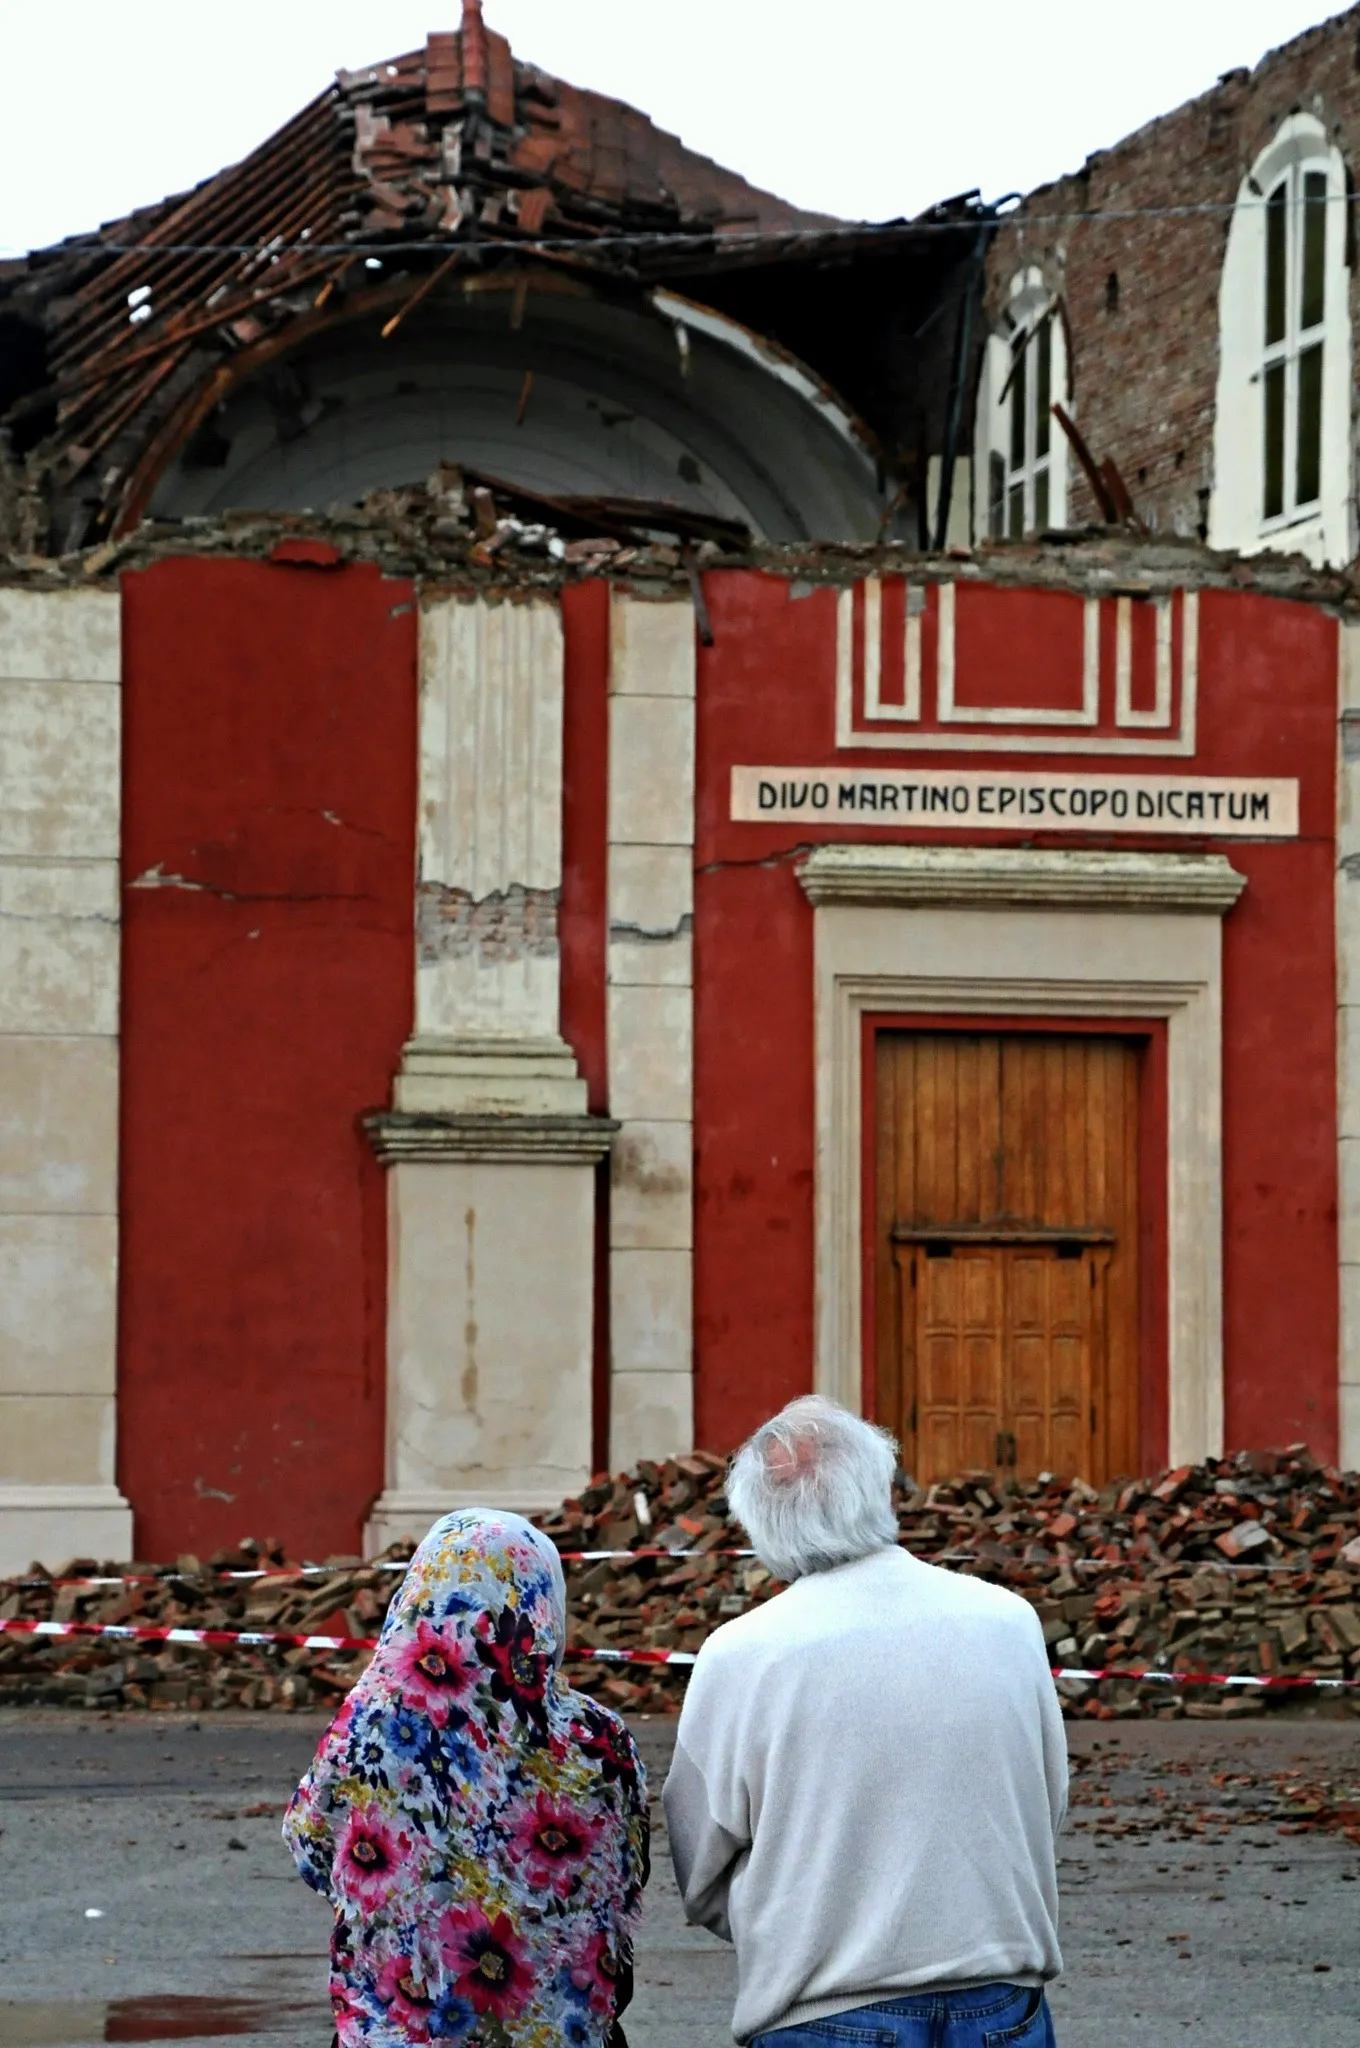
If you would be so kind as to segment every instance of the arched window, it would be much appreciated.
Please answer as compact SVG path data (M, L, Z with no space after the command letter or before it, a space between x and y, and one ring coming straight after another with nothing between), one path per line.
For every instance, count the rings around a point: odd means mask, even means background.
M1012 538L1065 525L1067 513L1066 442L1052 415L1053 404L1067 402L1067 371L1064 329L1054 298L1038 268L1031 266L1012 279L1003 332L990 335L984 355L978 407L974 530L977 537Z
M1220 351L1209 537L1212 545L1248 550L1272 546L1306 553L1316 561L1347 562L1353 554L1349 440L1351 345L1348 301L1346 183L1343 161L1316 116L1299 113L1288 117L1239 190L1226 249L1220 292Z

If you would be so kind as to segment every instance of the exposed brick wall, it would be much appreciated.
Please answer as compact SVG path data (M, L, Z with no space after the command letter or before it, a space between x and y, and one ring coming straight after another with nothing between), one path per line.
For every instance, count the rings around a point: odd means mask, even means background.
M994 242L989 263L988 309L998 323L1013 274L1025 264L1037 264L1065 305L1077 418L1097 460L1113 455L1143 516L1158 530L1195 535L1206 522L1213 457L1213 414L1218 361L1218 293L1231 207L1242 179L1288 114L1302 109L1322 119L1352 171L1360 161L1360 6L1355 6L1266 56L1254 70L1227 72L1213 89L1088 159L1080 172L1032 192ZM1219 202L1223 211L1133 221L1098 217L1135 209L1202 205ZM1068 515L1074 525L1098 518L1096 506L1075 462ZM1360 273L1352 263L1352 322L1360 322ZM1052 215L1075 216L1059 222L1037 220Z

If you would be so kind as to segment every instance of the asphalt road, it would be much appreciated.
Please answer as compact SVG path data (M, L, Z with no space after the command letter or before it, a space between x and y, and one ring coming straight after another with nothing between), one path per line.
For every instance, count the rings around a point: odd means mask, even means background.
M325 1906L295 1879L278 1834L280 1809L321 1727L312 1717L99 1718L45 1711L0 1714L0 2048L82 2048L90 2042L242 2037L255 2048L326 2048L330 2032L324 1997ZM1065 1975L1052 1994L1061 2048L1163 2048L1174 2040L1214 2048L1360 2048L1360 1849L1336 1832L1290 1832L1307 1813L1309 1781L1360 1786L1360 1721L1080 1725L1071 1732L1079 1768L1062 1866ZM633 2048L727 2048L733 1968L724 1945L684 1927L659 1830L654 1884L639 1956L639 1992L627 2026ZM653 1719L638 1729L658 1789L673 1724ZM1252 1820L1273 1799L1279 1810Z

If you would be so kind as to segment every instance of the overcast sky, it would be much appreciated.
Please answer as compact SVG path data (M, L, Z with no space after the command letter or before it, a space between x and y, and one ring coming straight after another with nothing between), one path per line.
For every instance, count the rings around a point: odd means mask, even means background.
M934 0L486 0L487 21L509 36L516 51L560 77L630 101L696 148L800 205L853 218L890 218L975 186L992 199L1078 166L1085 157L1335 11L1306 0ZM244 154L328 83L335 71L416 48L431 28L457 27L458 0L0 0L0 246L7 254L46 243L187 186Z

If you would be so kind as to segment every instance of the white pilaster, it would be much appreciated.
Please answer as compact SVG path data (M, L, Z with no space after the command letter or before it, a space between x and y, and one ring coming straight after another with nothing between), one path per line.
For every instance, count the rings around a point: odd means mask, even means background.
M621 1124L613 1150L610 1225L611 1381L611 1465L618 1470L643 1457L665 1458L692 1445L693 970L692 961L695 758L695 630L690 602L645 600L617 591L612 601L609 766L609 941L608 1056L611 1111Z
M1351 1470L1360 1465L1360 624L1344 621L1339 626L1339 715L1336 905L1338 1086L1338 1226L1340 1269L1339 1416L1341 1464Z
M0 588L0 1573L19 1571L36 1558L54 1567L75 1554L126 1560L132 1549L131 1511L115 1485L120 744L120 606L117 592Z
M396 1108L413 1110L583 1113L586 1091L560 1033L560 961L557 925L561 878L563 640L559 610L545 599L461 602L445 598L426 604L421 615L416 1025L394 1096Z
M558 607L548 599L461 600L440 596L423 605L420 638L419 801L415 1031L394 1084L392 1111L369 1120L374 1147L389 1168L387 1482L368 1525L370 1544L421 1533L443 1511L471 1503L542 1509L580 1487L590 1470L595 1162L608 1147L612 1124L586 1115L586 1087L560 1031L559 903L562 867L563 638Z

